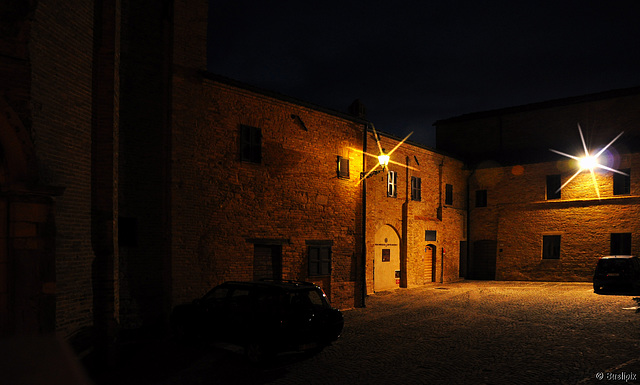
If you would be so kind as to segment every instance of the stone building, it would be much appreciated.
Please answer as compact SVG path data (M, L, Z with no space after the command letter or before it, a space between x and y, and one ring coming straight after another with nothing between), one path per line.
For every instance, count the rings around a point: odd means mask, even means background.
M379 154L371 125L363 115L337 112L206 73L207 1L9 1L4 7L0 40L0 138L2 161L0 180L0 336L55 332L67 339L81 356L93 352L108 356L123 330L163 331L173 305L193 299L224 280L287 279L314 281L325 289L335 306L346 308L362 305L366 294L395 287L458 279L465 240L466 172L461 161L416 144L404 143L391 156L392 163L379 174L361 181L361 176L378 162L364 153ZM380 144L390 150L401 141L383 133ZM388 175L394 175L394 192L388 195Z
M469 164L471 170L469 203L470 277L507 280L591 281L597 259L605 255L638 253L640 242L638 219L640 198L640 182L637 170L640 165L640 87L607 92L466 115L436 122L438 148L457 154ZM576 160L558 153L579 157L585 155L581 132L589 153L593 156L606 147L597 161L608 169L595 167L593 177L588 168L581 172Z

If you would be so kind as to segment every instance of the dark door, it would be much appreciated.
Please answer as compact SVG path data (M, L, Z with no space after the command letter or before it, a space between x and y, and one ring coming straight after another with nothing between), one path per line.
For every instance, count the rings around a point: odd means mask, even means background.
M497 240L480 240L473 243L474 244L472 270L472 278L482 280L495 280L496 268Z

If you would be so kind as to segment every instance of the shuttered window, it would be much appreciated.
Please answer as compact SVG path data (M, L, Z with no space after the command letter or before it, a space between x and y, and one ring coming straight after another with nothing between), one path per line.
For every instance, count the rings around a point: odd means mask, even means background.
M262 151L262 146L261 141L262 137L260 128L242 125L241 128L241 160L244 161L254 163L261 163Z
M331 245L308 245L309 269L309 275L314 276L331 275Z
M417 177L411 177L411 200L416 201L421 201L421 178Z
M338 156L337 164L337 168L338 178L344 179L348 179L350 178L349 165L349 159L344 157Z
M397 173L394 171L390 171L388 172L387 189L387 196L390 197L397 197Z

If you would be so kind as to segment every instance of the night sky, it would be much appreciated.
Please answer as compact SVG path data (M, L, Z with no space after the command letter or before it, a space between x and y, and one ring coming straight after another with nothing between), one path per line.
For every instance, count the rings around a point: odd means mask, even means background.
M640 85L640 0L466 1L348 1L296 1L212 0L210 4L208 70L214 73L345 113L354 99L360 99L367 108L367 118L380 130L403 136L414 130L413 141L435 146L433 122L467 113L489 110Z

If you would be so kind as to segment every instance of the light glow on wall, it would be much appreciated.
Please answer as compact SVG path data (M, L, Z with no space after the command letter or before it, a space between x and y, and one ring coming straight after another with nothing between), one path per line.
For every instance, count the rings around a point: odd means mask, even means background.
M382 147L377 133L374 126L372 125L374 136L380 153L376 155L353 148L349 149L378 159L378 163L373 166L366 174L361 174L361 179L356 183L358 184L368 177L377 173L381 172L381 170L376 170L377 166L382 166L382 170L383 172L385 170L389 163L395 164L404 167L414 170L419 171L416 168L391 160L391 156L413 133L412 131L394 147L390 152L386 153Z
M629 176L625 173L614 169L599 163L598 159L619 137L623 135L624 131L619 134L603 148L593 155L592 154L587 147L580 125L578 122L578 127L585 154L582 156L576 156L552 149L549 150L560 155L576 160L578 163L578 170L574 173L572 177L567 180L556 192L558 192L563 188L582 172L588 170L592 177L594 188L599 200L601 197L594 170L597 168L617 173L627 176Z

